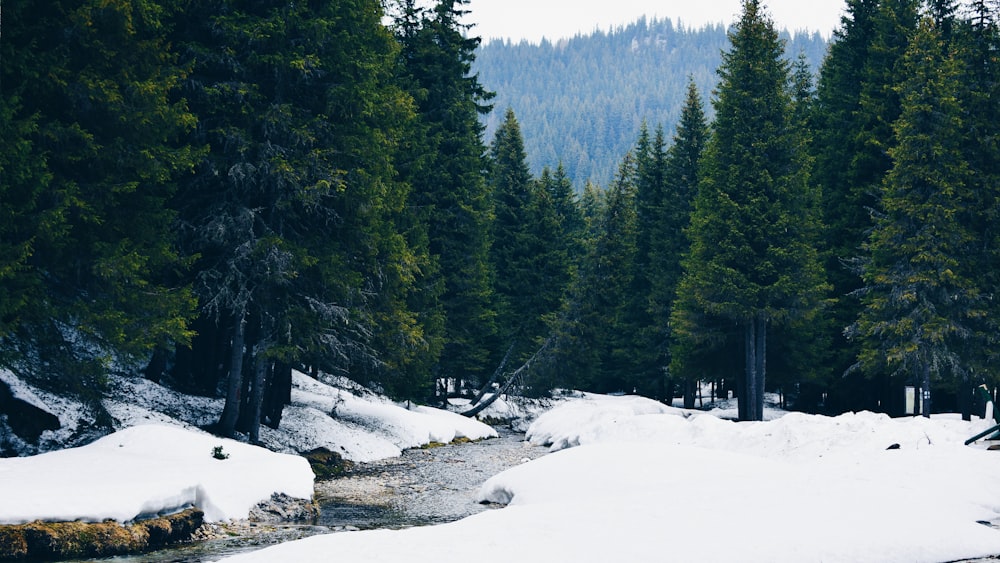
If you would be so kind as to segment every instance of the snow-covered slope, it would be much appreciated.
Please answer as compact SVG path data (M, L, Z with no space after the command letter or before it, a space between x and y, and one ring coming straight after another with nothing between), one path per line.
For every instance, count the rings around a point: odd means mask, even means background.
M283 419L278 429L261 427L261 443L268 448L283 453L298 453L321 447L337 452L347 459L361 462L397 456L405 449L422 446L432 442L449 442L457 438L479 439L497 436L495 430L486 424L437 409L399 404L341 381L330 381L338 387L293 371L292 404L285 407ZM153 423L196 429L217 421L223 406L222 399L186 395L142 378L110 376L108 397L102 403L114 420L116 430ZM90 428L93 416L84 405L33 389L9 372L0 371L0 376L25 400L56 415L62 424L61 430L43 433L38 444L32 447L22 445L23 453L28 454L53 450L67 444L74 445L88 440L78 438L81 428Z

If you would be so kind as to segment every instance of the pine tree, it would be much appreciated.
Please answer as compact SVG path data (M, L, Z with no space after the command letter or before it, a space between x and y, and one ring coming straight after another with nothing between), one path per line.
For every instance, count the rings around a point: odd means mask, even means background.
M636 254L636 162L629 153L621 163L614 182L608 189L602 214L595 226L595 237L580 271L578 281L571 298L568 322L571 328L563 330L574 338L562 344L562 354L567 357L562 369L571 369L577 372L585 389L601 392L632 392L631 357L632 335L627 325L628 301L634 271L632 267Z
M677 287L683 272L680 259L688 250L688 240L684 232L690 221L692 206L699 182L699 164L709 137L709 130L699 91L692 80L689 84L685 105L671 145L666 154L665 192L663 196L662 213L657 223L657 232L654 249L651 304L655 324L664 340L660 346L669 351L671 344L669 337L670 314L677 296ZM684 382L683 394L686 408L694 408L696 376L692 373L690 377L679 378ZM666 365L672 361L667 357Z
M652 291L659 273L655 269L656 247L661 237L660 231L664 222L664 192L666 188L666 154L665 139L662 127L657 127L655 134L651 136L647 126L643 122L635 149L636 159L635 181L636 185L635 205L636 225L634 259L631 264L631 282L624 295L625 300L621 317L619 332L623 344L620 353L625 363L621 369L628 374L625 386L636 393L659 399L665 398L671 393L667 390L665 375L666 358L661 334L665 325L657 326L651 306Z
M975 335L971 322L987 314L975 281L975 262L966 260L976 254L972 246L976 239L969 223L973 198L970 192L970 170L965 158L963 111L956 93L962 72L960 64L942 38L942 32L932 19L924 19L900 66L907 77L897 89L903 110L895 125L897 144L889 151L894 163L885 181L882 210L868 245L870 255L864 269L864 309L851 333L864 341L858 364L868 370L888 369L911 378L923 389L921 413L931 416L931 380L947 375L960 377L969 367L961 352Z
M815 245L818 220L817 192L810 187L800 135L794 131L789 92L789 66L783 59L783 48L770 19L757 1L744 1L742 17L730 35L731 49L723 55L713 135L706 149L703 174L695 201L689 235L691 243L678 293L685 296L674 312L680 339L694 338L702 316L720 317L740 326L743 331L746 375L740 402L742 420L761 420L765 379L767 329L814 313L826 288Z
M211 381L226 375L226 402L218 428L226 436L241 428L256 442L261 422L276 427L291 387L290 364L304 364L367 381L377 380L380 369L397 369L422 342L419 320L406 309L406 289L422 262L410 249L397 221L404 211L407 187L396 180L395 155L406 121L412 117L410 101L396 85L397 43L382 23L380 3L370 0L317 5L222 0L193 4L176 39L195 67L186 95L201 121L195 140L212 149L178 199L184 247L198 257L194 276L202 307L202 330L222 334L195 342L193 369ZM211 349L219 339L227 345L227 357L215 359ZM397 347L375 351L373 343L397 342Z
M437 264L439 280L427 279L426 284L440 287L439 310L443 347L433 371L439 380L465 381L474 385L489 368L496 348L496 314L493 308L493 282L489 265L490 232L493 200L485 180L486 158L479 115L490 111L488 101L492 96L470 72L479 38L466 37L464 25L460 21L466 0L441 0L430 10L422 10L411 0L404 0L396 22L396 35L401 44L401 84L414 98L420 122L404 152L401 172L412 187L411 205L422 214L421 220L427 227L428 250Z
M1000 177L1000 108L995 102L1000 92L1000 5L991 0L976 0L971 3L967 21L957 29L953 43L962 60L965 73L959 84L962 104L966 111L964 122L967 131L964 153L971 169L970 188L975 199L972 208L978 210L972 219L972 227L979 241L980 252L975 260L978 266L976 274L978 287L984 295L993 294L1000 285L999 239L997 230ZM971 418L973 387L984 382L995 383L996 379L990 366L997 361L995 338L973 343L967 354L972 370L967 379L958 383L959 406L965 419ZM997 334L995 320L998 316L996 300L988 300L991 312L976 324L980 335L989 336Z
M843 335L843 328L854 322L862 306L854 294L861 285L855 264L872 224L871 211L877 209L884 177L890 165L886 150L895 143L891 124L899 117L899 102L893 89L899 79L895 67L916 24L918 0L850 0L821 70L812 118L815 130L812 142L812 153L815 157L815 180L822 188L824 221L828 226L823 245L824 258L835 301L828 315L831 328L827 334L831 342L833 373L842 374L853 364L859 350L856 342L848 342ZM884 410L889 398L878 380L870 381L862 373L852 373L827 384L803 386L803 406L817 408L823 395L827 395L826 407L835 412L849 408Z
M2 203L19 207L10 223L4 217L4 275L13 274L4 323L16 316L16 335L7 351L31 352L51 362L44 377L62 378L47 383L96 396L107 363L113 360L124 366L142 363L154 347L189 339L188 321L195 305L188 289L179 284L175 274L185 266L172 243L170 201L177 179L190 171L197 151L183 141L195 120L175 91L186 75L166 39L168 8L150 0L9 3L2 31L2 78L5 146L2 150L3 190L18 190ZM30 374L41 364L33 362L23 371ZM31 294L30 310L23 302Z
M490 255L495 276L498 333L505 349L512 345L512 359L517 366L534 351L534 341L540 334L539 319L544 312L532 308L528 297L538 290L538 272L532 263L543 242L536 238L529 210L538 211L533 180L529 172L520 127L512 110L508 108L503 122L496 132L490 150L490 184L494 199L493 240Z

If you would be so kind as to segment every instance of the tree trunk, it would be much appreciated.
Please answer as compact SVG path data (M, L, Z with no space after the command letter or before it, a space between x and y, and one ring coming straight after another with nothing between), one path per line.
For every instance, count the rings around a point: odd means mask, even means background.
M756 330L757 326L755 319L746 320L745 331L745 362L744 391L739 401L741 407L739 417L740 421L753 421L758 419L755 409L757 391L756 393L757 376L756 372L757 364Z
M283 407L291 402L292 378L292 366L283 362L274 362L274 366L265 388L265 395L261 418L262 423L274 429L279 427L283 412Z
M923 372L922 377L922 395L923 399L921 402L921 410L924 417L930 418L932 402L931 398L930 381L930 364L925 364L922 369Z
M461 413L462 415L470 418L475 416L494 402L511 387L516 380L530 369L534 362L551 343L553 339L550 337L523 365L513 372L507 382L495 393L488 399L481 402L473 408Z
M754 320L757 323L755 348L757 348L756 357L757 365L755 369L757 380L755 387L757 392L755 399L755 408L757 415L756 420L763 420L763 412L766 377L766 347L767 321L761 314Z
M958 385L958 405L963 421L971 421L973 401L975 390L968 375L963 375Z
M264 394L264 388L271 362L267 355L269 347L265 339L256 348L254 357L255 370L249 405L250 412L248 433L250 444L259 444L259 435Z
M240 409L240 389L242 385L242 375L245 334L245 312L235 320L231 345L231 358L224 409L222 413L218 424L220 434L225 437L233 438Z
M689 378L685 378L683 382L684 386L683 405L685 409L695 409L696 392L698 387L698 381Z
M763 405L766 363L766 321L764 317L758 314L746 322L745 329L745 377L743 397L740 398L740 421L758 421L763 420Z

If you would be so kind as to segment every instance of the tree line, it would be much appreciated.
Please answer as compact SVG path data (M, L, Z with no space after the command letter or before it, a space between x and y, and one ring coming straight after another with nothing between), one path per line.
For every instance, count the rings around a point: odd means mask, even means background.
M632 149L641 123L663 124L669 140L684 104L686 85L692 79L702 93L710 93L717 83L716 71L728 43L727 28L720 23L693 28L670 18L641 18L634 22L604 30L593 30L565 38L532 42L492 39L479 47L473 68L487 88L496 92L495 111L485 116L487 138L491 138L504 119L504 108L513 108L521 124L531 172L538 176L546 165L555 168L560 162L578 190L589 180L605 187L611 183L622 155ZM827 40L818 33L779 31L791 61L803 54L814 71L819 68L827 49ZM706 111L711 117L713 109L707 105Z
M895 388L902 380L958 398L992 374L996 159L996 5L983 0L962 11L952 2L851 0L815 86L807 62L787 63L783 43L760 2L748 0L723 55L710 123L697 84L690 84L674 134L644 126L610 184L577 192L563 165L531 174L516 114L509 108L488 145L483 122L493 97L472 71L479 42L461 23L464 0L441 0L426 8L414 1L333 0L327 2L96 0L80 2L21 2L9 6L0 31L0 363L39 385L88 397L97 411L107 371L138 372L183 390L226 398L215 431L257 439L261 423L277 427L291 394L291 369L344 375L402 399L443 400L451 394L476 394L513 372L523 393L545 394L558 387L639 393L666 400L681 393L692 406L699 381L715 381L739 395L742 419L760 418L764 390L782 389L801 408L818 412L865 408L891 412Z
M683 395L685 406L694 406L695 391L706 381L739 397L740 419L760 420L765 391L778 391L799 410L834 413L863 409L902 414L905 385L917 389L916 410L928 416L934 407L970 413L975 385L995 385L996 284L997 104L997 3L984 1L850 0L816 80L804 59L786 62L784 45L762 3L745 0L740 21L729 31L729 46L723 54L709 123L693 80L672 143L665 143L662 124L652 134L646 125L602 198L598 232L591 239L558 331L565 349L559 367L581 375L597 390L636 392L664 399Z

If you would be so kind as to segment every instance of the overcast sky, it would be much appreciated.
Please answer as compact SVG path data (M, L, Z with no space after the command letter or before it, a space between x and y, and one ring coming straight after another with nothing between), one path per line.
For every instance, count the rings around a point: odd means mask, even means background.
M465 22L476 24L471 33L487 40L498 37L538 42L543 36L551 40L572 36L579 32L587 33L597 29L606 30L610 27L633 22L641 16L668 18L690 27L700 27L709 23L731 23L740 15L741 0L470 0L467 7L471 12ZM764 4L778 28L786 28L793 32L799 30L818 31L828 38L838 25L845 5L845 0L765 0Z

